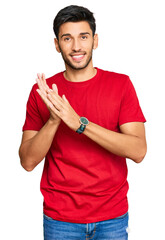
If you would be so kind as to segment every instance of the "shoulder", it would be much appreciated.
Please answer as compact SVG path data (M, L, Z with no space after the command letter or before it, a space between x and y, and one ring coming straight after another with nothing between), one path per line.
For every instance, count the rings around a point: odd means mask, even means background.
M107 81L111 81L112 84L124 86L125 84L125 86L131 82L129 76L126 74L116 72L100 69L99 68L100 74L103 80Z

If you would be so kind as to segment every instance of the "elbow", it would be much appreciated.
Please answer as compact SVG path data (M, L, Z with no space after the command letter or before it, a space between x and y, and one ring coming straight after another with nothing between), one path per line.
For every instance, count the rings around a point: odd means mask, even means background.
M35 167L31 165L33 164L29 164L31 163L31 160L26 157L24 157L21 151L21 147L19 150L20 163L23 168L28 172L31 172L34 168Z
M135 163L141 163L145 157L147 152L147 146L146 146L142 149L141 150L137 156L135 156L137 157L133 159Z
M34 168L35 167L32 167L23 163L22 162L21 160L21 165L27 172L31 172Z
M34 168L34 166L32 166L32 165L27 162L29 162L28 159L26 159L20 158L20 161L21 165L27 172L31 172Z
M134 159L133 159L135 163L139 164L140 163L142 162L145 156L140 156L138 157Z

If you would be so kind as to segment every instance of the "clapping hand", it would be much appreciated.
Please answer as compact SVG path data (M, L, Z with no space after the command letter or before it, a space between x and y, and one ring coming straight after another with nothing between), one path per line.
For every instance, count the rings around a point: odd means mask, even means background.
M70 128L75 131L79 128L80 124L79 120L80 118L79 116L74 110L67 99L65 95L62 95L62 97L59 96L58 91L57 85L55 84L52 85L52 89L50 89L46 82L44 74L37 74L37 79L36 79L39 89L36 90L46 105L50 112L50 119L56 122L60 122L62 119L66 125Z

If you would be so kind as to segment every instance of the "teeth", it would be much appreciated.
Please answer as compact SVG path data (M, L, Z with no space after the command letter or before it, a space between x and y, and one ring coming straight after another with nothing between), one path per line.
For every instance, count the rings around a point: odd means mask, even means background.
M83 57L83 55L77 55L79 56L75 55L77 56L71 56L74 58L78 58L76 59Z

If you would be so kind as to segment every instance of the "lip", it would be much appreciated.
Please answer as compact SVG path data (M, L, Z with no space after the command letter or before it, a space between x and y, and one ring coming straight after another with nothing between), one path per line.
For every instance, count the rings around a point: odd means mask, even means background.
M84 59L85 55L86 54L75 54L71 55L71 57L74 61L78 62Z

